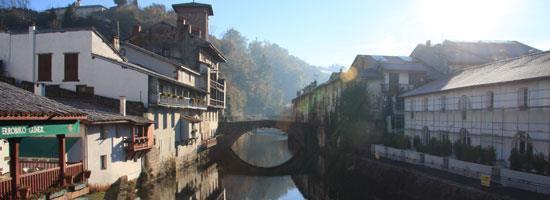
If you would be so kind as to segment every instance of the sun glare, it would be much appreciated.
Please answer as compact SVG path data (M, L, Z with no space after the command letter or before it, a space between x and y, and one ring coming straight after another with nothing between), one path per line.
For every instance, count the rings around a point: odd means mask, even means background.
M431 34L437 35L441 37L469 40L479 39L484 37L498 26L501 18L514 8L515 0L428 0L423 0L418 5L418 10L419 19L424 26L424 30Z

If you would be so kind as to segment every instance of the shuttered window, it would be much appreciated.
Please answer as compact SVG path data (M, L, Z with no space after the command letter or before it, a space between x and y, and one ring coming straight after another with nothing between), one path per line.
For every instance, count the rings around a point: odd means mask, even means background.
M65 69L64 77L64 81L79 81L78 78L78 54L76 53L67 53L66 52L64 62L65 60L65 65L64 69Z
M48 54L39 54L38 57L38 81L52 81L52 54L50 53Z

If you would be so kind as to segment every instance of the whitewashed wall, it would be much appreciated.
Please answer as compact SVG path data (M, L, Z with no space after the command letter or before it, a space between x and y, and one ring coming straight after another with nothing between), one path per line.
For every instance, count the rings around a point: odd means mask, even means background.
M126 96L128 101L142 101L146 107L148 104L147 92L148 86L148 75L129 69L124 69L120 66L103 60L98 58L92 59L92 53L93 53L121 61L123 59L114 52L101 38L92 31L86 30L80 31L69 31L63 32L41 33L36 34L35 62L37 67L38 63L37 54L46 53L52 53L52 81L43 83L59 85L62 88L74 91L76 90L76 85L86 85L94 87L95 93L98 95L114 98L119 98L119 96ZM32 38L32 34L16 34L11 36L4 34L0 34L0 44L2 60L6 59L6 68L8 75L13 77L20 81L33 81L33 69ZM78 75L79 81L64 82L64 53L78 53Z
M142 158L139 158L126 160L126 155L122 140L126 137L131 138L131 130L129 125L96 125L92 126L87 126L86 148L87 167L92 173L88 182L91 184L96 184L100 185L113 183L120 177L125 175L128 176L129 180L136 179L142 171ZM107 169L101 169L100 155L107 155ZM104 130L107 130L106 139L100 139L101 126L105 126Z
M451 141L459 140L458 133L462 127L470 133L471 145L491 146L496 147L497 159L507 161L513 145L514 136L520 131L524 131L529 134L536 153L542 153L548 156L550 151L550 80L537 80L526 82L495 85L455 90L405 98L405 122L406 134L412 136L416 135L421 136L422 127L427 127L432 132L431 137L438 137L437 131L448 131ZM518 93L519 88L528 88L529 94L529 108L525 110L519 110ZM458 99L464 95L469 96L471 107L467 111L467 120L462 119L461 113L458 109ZM487 93L490 91L494 92L494 109L486 109ZM446 95L446 110L441 112L440 100L442 95ZM424 111L423 100L428 98L428 111ZM414 120L410 114L414 110Z

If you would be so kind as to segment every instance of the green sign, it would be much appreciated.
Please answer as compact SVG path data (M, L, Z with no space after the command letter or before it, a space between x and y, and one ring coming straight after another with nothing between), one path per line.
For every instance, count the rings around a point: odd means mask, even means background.
M0 138L4 139L7 138L22 137L43 136L47 135L68 134L76 134L80 132L80 125L79 121L74 122L76 123L70 124L65 123L63 124L54 124L56 123L48 124L24 125L8 125L6 126L0 125Z

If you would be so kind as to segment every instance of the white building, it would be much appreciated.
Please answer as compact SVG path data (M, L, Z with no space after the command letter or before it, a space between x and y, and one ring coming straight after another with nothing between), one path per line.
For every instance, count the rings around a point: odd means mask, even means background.
M534 153L543 153L547 159L550 151L550 51L520 57L467 68L460 72L446 78L441 78L402 95L405 99L405 134L411 136L418 136L425 142L434 137L440 139L449 139L453 142L458 141L475 146L480 145L484 147L493 146L496 150L497 160L504 164L509 164L508 159L513 148L517 148L521 152L525 152L529 145L532 145Z
M155 146L159 151L160 162L176 157L186 160L194 160L200 144L203 139L209 139L204 135L211 132L204 124L208 118L204 117L204 113L207 113L207 105L206 78L196 71L182 64L130 43L125 42L121 44L121 53L127 57L130 62L152 70L172 78L172 82L161 79L151 77L149 80L149 105L146 117L154 122Z
M86 98L53 98L59 102L78 108L88 115L87 120L82 121L79 139L67 152L69 162L77 162L83 160L86 168L92 172L88 182L89 184L97 186L107 186L117 181L119 177L127 176L129 180L137 179L143 170L143 160L144 156L153 146L153 139L152 122L143 117L124 114L125 100L123 96L120 101L121 108L108 107Z

